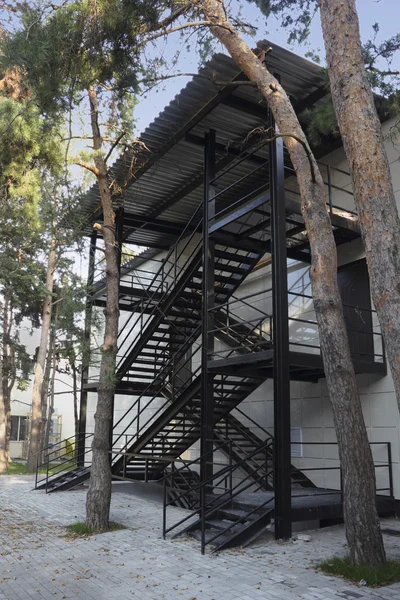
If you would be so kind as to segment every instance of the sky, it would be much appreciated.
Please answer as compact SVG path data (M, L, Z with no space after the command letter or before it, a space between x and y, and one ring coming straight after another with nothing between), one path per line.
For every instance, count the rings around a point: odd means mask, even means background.
M254 46L257 39L266 39L271 42L277 44L303 56L311 49L320 55L322 62L324 59L323 41L318 13L312 25L311 33L307 46L288 45L287 40L288 35L276 19L269 19L268 24L256 6L244 3L243 20L257 25L258 33L254 39L248 38L250 45ZM380 32L378 40L383 40L395 35L399 32L400 12L400 0L357 0L357 6L360 23L361 35L364 42L372 36L372 25L377 21L380 26ZM138 133L142 132L185 85L190 78L177 77L166 84L158 85L140 99L139 103L135 110L136 124ZM192 54L184 53L174 72L198 72L198 57ZM181 43L177 33L173 39L171 35L168 41L169 48L179 49ZM400 55L394 63L400 71ZM226 51L220 47L221 53ZM171 55L175 51L170 51Z

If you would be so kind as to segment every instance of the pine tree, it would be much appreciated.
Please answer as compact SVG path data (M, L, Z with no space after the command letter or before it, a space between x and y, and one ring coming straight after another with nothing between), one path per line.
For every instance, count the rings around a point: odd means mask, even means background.
M111 493L111 480L109 435L112 418L119 313L118 292L120 250L116 234L115 213L112 192L117 190L110 177L108 163L113 151L121 148L135 155L136 148L133 136L132 110L138 75L142 71L141 54L143 47L143 36L157 27L164 10L175 6L173 2L143 0L129 4L121 0L84 0L64 5L50 14L39 9L25 11L22 17L22 29L9 37L3 45L3 64L9 68L21 69L26 76L35 99L50 123L56 123L81 103L82 96L86 94L92 149L75 162L91 173L97 179L102 209L102 221L95 225L103 237L106 269L106 284L107 296L104 340L101 349L101 361L93 445L91 475L87 501L87 523L93 530L104 530L108 528ZM63 49L54 53L54 48Z
M242 37L229 21L223 2L219 0L203 0L200 7L207 19L212 22L211 32L226 48L248 78L256 83L259 90L267 102L286 145L296 172L302 200L302 210L311 249L312 261L310 273L315 311L318 323L321 349L325 373L335 421L339 451L344 477L344 513L351 556L357 562L379 564L385 562L385 554L375 502L375 475L372 456L364 422L354 369L351 358L342 305L337 282L337 268L336 247L326 206L324 185L317 163L287 95L279 83L245 43ZM359 468L360 463L364 467L362 475Z

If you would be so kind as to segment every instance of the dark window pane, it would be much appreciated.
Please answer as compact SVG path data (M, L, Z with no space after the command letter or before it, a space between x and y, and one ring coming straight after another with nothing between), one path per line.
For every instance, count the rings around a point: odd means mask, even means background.
M18 423L19 417L17 416L12 416L11 419L11 431L10 440L13 441L18 441Z
M20 441L24 441L26 438L26 421L27 421L26 417L20 417L20 428L19 439Z

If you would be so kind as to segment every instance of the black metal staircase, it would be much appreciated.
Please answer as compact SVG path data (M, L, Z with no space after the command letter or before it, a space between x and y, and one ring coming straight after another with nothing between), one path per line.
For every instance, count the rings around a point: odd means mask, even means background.
M276 376L277 365L286 365L280 394L274 394L274 413L290 413L289 379L315 381L323 376L323 362L316 346L297 352L281 332L289 331L286 257L310 263L310 249L299 202L285 196L283 184L285 165L281 148L280 181L275 180L271 161L277 149L271 150L267 161L260 156L257 169L224 187L218 178L227 176L228 168L218 175L215 171L215 131L207 135L205 198L186 224L171 249L159 257L160 266L151 276L124 272L120 286L120 307L125 310L119 333L115 393L131 395L134 401L114 424L111 463L114 479L164 482L164 536L179 527L178 534L186 533L201 540L202 552L208 543L216 550L251 542L275 519L278 526L289 521L290 506L284 518L279 513L282 497L290 495L290 487L301 495L316 491L312 481L290 463L289 420L276 429L279 440L275 446L273 436L238 408L267 379ZM280 270L275 262L274 273L280 272L280 286L246 295L239 289L267 252L272 253L274 240L280 239ZM37 481L37 488L44 487L48 492L74 487L90 477L90 450L85 450L73 462ZM330 216L337 245L360 236L359 227L344 214L337 214L330 204ZM168 529L165 522L166 508L171 505L189 510L189 514ZM199 439L201 443L200 458L193 461L186 460L185 454ZM259 308L258 295L272 293L271 310ZM280 234L271 235L271 224L278 207L280 212ZM94 296L104 306L103 288L97 285ZM97 381L86 381L84 391L97 391ZM284 471L286 488L284 494L277 480ZM271 209L271 198L275 195L275 209ZM286 455L276 459L284 446ZM262 168L264 174L260 185L258 177ZM288 434L282 444L282 429ZM275 509L275 490L277 495L278 514ZM279 406L279 398L283 398L286 405ZM286 467L279 472L278 464Z

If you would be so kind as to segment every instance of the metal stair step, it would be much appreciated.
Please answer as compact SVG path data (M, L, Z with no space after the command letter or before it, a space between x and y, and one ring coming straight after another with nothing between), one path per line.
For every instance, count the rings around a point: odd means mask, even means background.
M251 265L255 259L249 255L238 254L224 250L222 250L217 247L215 249L215 254L216 258L220 258L226 260L239 262L245 264Z

